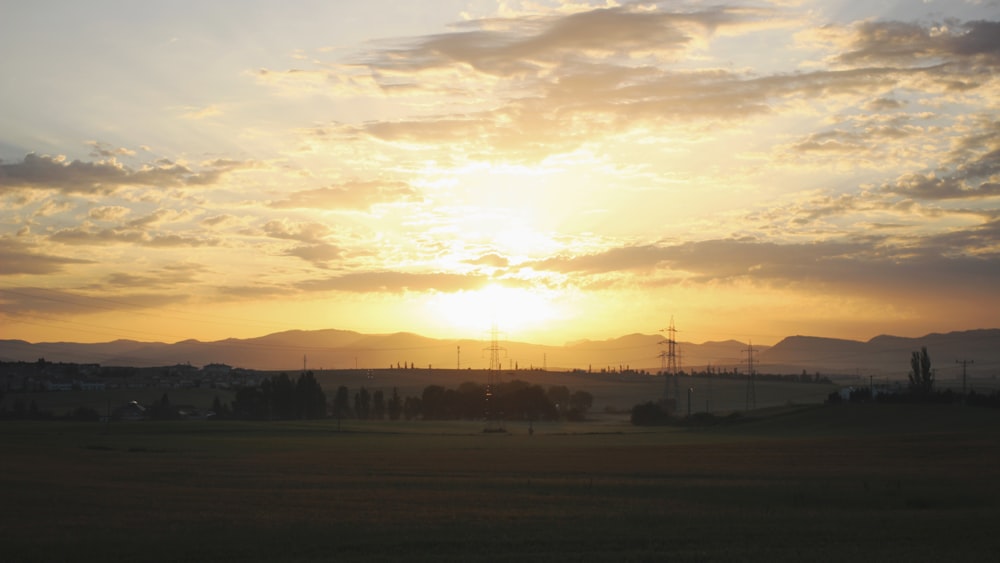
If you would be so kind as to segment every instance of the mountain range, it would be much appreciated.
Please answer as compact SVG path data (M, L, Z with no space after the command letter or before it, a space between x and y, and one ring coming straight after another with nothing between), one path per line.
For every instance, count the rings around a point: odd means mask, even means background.
M103 343L31 343L20 340L0 340L0 361L49 361L144 367L189 363L197 366L214 363L261 370L335 369L411 366L420 368L481 369L488 367L492 345L481 340L451 340L430 338L411 333L374 334L330 329L308 331L292 330L244 340L233 338L210 342L187 340L171 344L122 340ZM790 336L771 346L754 345L755 370L764 373L817 373L906 377L912 352L926 346L936 369L948 376L961 369L956 360L973 360L971 367L979 376L996 376L1000 370L1000 328L932 334L917 338L880 336L864 341L807 336ZM632 334L609 340L583 340L560 346L501 341L497 351L504 368L601 371L644 370L655 372L661 368L665 349L663 335ZM747 372L748 345L734 340L701 343L677 342L678 365L686 371L718 370Z

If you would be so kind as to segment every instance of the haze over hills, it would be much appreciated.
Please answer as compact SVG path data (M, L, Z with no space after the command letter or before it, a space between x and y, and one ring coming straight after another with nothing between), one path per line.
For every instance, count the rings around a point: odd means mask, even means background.
M300 370L304 361L310 369L386 368L399 366L486 369L489 343L482 340L450 340L430 338L411 333L371 334L329 329L312 331L292 330L249 339L228 339L211 342L187 340L171 344L125 340L88 344L66 342L30 343L19 340L0 340L0 361L34 361L41 358L51 361L146 367L188 363L198 366L215 363L260 370ZM905 377L911 352L927 346L935 367L942 373L956 371L956 359L973 359L974 370L981 376L996 375L1000 369L1000 328L925 335L918 338L879 336L866 342L809 336L789 336L771 347L754 344L756 370L765 373L791 373L858 374ZM501 340L500 344L504 368L545 368L555 370L581 369L591 371L632 369L656 372L661 368L662 335L632 334L613 339L596 341L584 340L557 347ZM702 371L710 366L715 370L746 372L747 344L733 340L701 343L678 342L679 365L687 371Z

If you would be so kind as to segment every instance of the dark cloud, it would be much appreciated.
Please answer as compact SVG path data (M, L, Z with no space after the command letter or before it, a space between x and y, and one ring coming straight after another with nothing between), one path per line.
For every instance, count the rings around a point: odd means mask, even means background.
M274 208L342 209L364 210L378 204L420 200L419 192L404 182L373 182L355 182L324 188L293 192L288 199L273 202L269 205Z
M0 275L9 275L24 274L35 275L56 273L62 271L66 265L92 263L91 261L73 258L37 253L32 245L25 244L9 237L2 237L0 249Z
M205 218L201 222L201 224L208 227L217 227L231 222L235 220L235 217L233 215L225 214L217 215Z
M126 288L134 290L139 288L152 289L159 289L176 288L177 286L197 282L199 274L206 270L203 266L196 264L172 264L145 273L127 272L118 272L110 274L106 277L104 283L93 289L108 288Z
M160 307L186 301L188 297L184 295L136 293L122 294L118 290L108 297L103 293L87 293L70 290L62 290L25 286L27 287L0 288L0 303L3 313L14 317L34 314L60 316L104 313L110 311L129 311Z
M900 101L893 98L882 97L871 101L865 106L868 111L873 112L885 112L900 109L905 105Z
M453 292L480 289L488 284L489 278L484 276L441 273L409 273L388 271L386 272L363 272L338 275L325 278L304 281L295 285L299 290L310 292L341 291L359 293L402 293L408 291L422 292L426 291Z
M125 186L145 186L164 187L201 186L216 183L223 174L243 165L234 161L219 161L209 164L203 171L196 171L168 160L163 160L136 170L115 161L86 162L79 160L67 162L62 158L30 153L20 163L0 164L0 193L7 188L28 187L59 190L64 193L91 193L106 194Z
M717 283L738 280L748 280L770 285L794 286L822 291L877 296L899 304L903 297L923 296L927 298L950 293L955 296L964 288L972 295L993 295L995 287L1000 287L1000 254L996 250L996 243L1000 238L1000 220L963 231L915 239L893 246L885 237L869 236L854 242L822 242L803 244L788 244L736 239L702 241L671 245L652 245L616 248L602 253L571 258L551 259L530 264L534 269L584 276L618 273L647 273L647 284L660 285L679 282L664 280L663 275L669 274L668 280L683 278L686 283ZM609 279L583 277L574 282L594 289L593 283L615 284Z
M840 61L849 64L911 64L917 62L953 61L967 59L971 62L981 62L991 65L1000 64L1000 22L990 21L976 21L963 23L949 22L932 25L894 21L866 21L856 26L850 50L838 57Z
M645 52L680 52L692 41L692 33L708 34L723 26L733 26L761 20L772 13L764 11L719 7L683 12L652 11L635 4L550 17L525 17L513 19L490 19L464 23L459 31L417 39L406 45L374 55L368 62L375 71L395 71L391 76L396 77L399 71L416 71L455 65L466 65L481 72L508 77L530 74L568 59L602 59L615 56L626 57Z
M580 273L591 274L639 270L650 270L655 268L662 262L668 258L669 248L653 245L644 245L615 248L602 253L565 258L556 257L536 262L531 262L524 264L537 270L555 271L562 273Z

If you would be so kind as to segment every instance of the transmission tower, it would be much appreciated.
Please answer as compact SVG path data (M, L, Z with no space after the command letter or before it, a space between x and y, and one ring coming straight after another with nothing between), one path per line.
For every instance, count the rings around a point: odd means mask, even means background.
M753 355L757 350L753 348L751 339L746 350L743 351L747 353L748 380L746 394L746 405L745 410L748 411L756 408L755 385L755 378L754 359Z
M499 345L499 329L494 321L490 333L490 345L487 349L490 354L485 395L485 411L486 425L484 432L504 432L503 414L498 407L495 394L499 383L502 368L501 359L501 352L507 351Z
M666 333L666 339L661 341L660 344L666 344L667 348L664 352L661 352L661 370L665 375L664 398L668 405L671 399L670 384L672 382L674 387L672 396L675 406L679 403L679 387L677 379L678 365L678 355L676 337L676 330L673 316L671 316L669 327L660 331Z

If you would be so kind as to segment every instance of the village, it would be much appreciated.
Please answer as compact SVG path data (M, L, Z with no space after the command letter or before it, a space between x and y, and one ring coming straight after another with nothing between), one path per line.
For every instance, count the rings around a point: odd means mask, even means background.
M259 385L265 376L262 372L234 367L220 363L207 364L200 368L189 364L179 364L161 367L130 367L104 366L94 363L74 363L52 362L40 359L35 362L0 362L0 391L16 393L21 392L98 391L120 389L192 389L196 388L229 389Z

